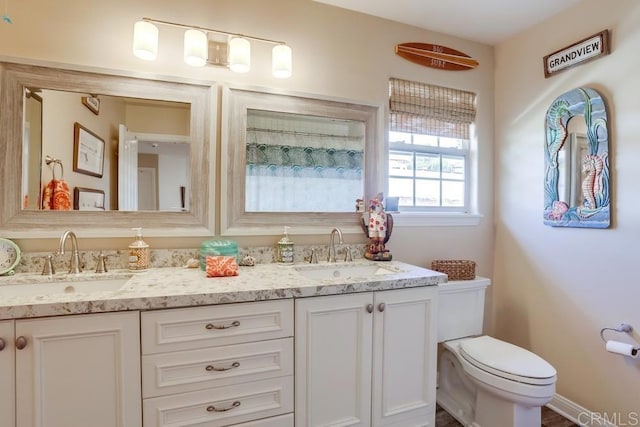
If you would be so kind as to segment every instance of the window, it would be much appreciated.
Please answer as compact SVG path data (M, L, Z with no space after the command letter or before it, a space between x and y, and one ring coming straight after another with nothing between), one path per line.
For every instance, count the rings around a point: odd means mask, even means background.
M399 196L399 210L406 211L467 212L469 207L469 141L471 127L475 119L475 94L454 89L403 80L391 79L389 85L390 114L388 167L389 175L389 196Z

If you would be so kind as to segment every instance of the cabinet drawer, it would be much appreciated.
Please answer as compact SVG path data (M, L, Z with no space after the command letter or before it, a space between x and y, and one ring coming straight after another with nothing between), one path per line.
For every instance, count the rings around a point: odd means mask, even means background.
M232 425L288 413L293 411L293 377L289 376L261 381L193 392L154 398L144 400L143 406L145 427L197 426L202 427L216 427Z
M152 311L141 313L142 354L151 354L255 341L288 337L293 336L293 300L278 300L272 301L230 304L191 308Z
M241 424L237 424L231 427L294 427L294 418L293 414L289 414L281 416L268 418Z
M293 375L293 338L280 339L186 351L142 356L142 381L144 398L161 396L169 394L192 391L284 376Z

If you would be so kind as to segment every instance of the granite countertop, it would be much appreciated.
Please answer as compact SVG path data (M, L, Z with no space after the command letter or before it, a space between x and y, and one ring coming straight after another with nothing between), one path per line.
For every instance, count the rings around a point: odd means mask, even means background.
M168 308L278 299L306 297L435 285L446 282L447 276L441 273L396 261L378 263L365 260L359 260L348 264L356 266L376 265L392 272L388 274L322 280L307 278L297 271L301 268L335 269L346 263L331 263L283 265L279 264L261 264L251 267L240 267L238 276L231 277L209 278L198 268L154 268L145 272L133 273L126 270L111 271L102 274L83 272L78 275L58 274L51 277L30 273L24 273L0 278L0 319L10 319L87 313ZM60 282L82 282L117 278L127 282L117 290L80 293L47 293L47 283ZM31 286L43 286L42 294L27 296L7 296L2 294L2 285L37 284Z

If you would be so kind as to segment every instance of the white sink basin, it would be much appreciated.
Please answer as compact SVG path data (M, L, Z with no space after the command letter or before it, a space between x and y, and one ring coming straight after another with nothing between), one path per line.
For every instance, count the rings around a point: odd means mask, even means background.
M318 280L332 280L339 279L366 278L374 276L378 276L398 273L399 272L373 264L369 265L339 264L325 264L327 265L307 266L294 267L298 272L305 277Z
M48 282L44 283L34 283L16 284L0 285L0 297L18 297L41 296L47 296L61 294L87 294L99 292L117 291L122 288L129 279L129 277L121 277L123 278L100 279L93 280L75 281Z

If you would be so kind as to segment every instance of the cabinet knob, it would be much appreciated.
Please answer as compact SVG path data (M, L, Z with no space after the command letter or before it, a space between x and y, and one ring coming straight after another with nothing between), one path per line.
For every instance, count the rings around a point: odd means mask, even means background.
M379 312L383 312L385 309L385 303L380 303L378 306L378 308Z
M4 349L6 345L5 341L3 340L5 339L0 338L0 351L4 350Z
M17 349L20 350L24 349L27 345L27 338L26 338L23 336L19 336L16 340L15 342L16 346Z
M373 304L367 304L366 309L367 312L369 313L373 313L374 308Z

